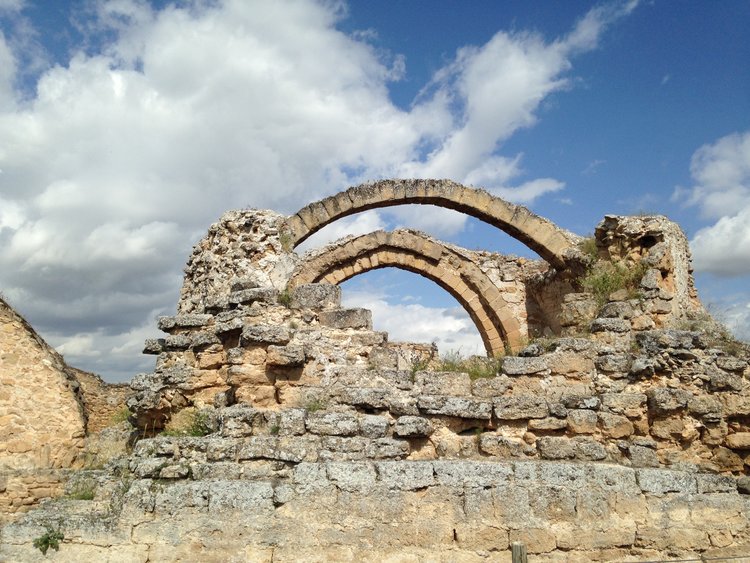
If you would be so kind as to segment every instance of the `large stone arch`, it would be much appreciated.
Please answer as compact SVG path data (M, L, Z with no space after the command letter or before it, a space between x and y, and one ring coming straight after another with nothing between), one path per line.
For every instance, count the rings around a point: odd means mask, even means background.
M457 251L422 234L411 230L398 230L393 232L378 231L336 243L311 255L298 266L288 283L291 288L306 283L330 283L336 285L352 277L371 270L388 267L395 267L416 273L433 281L448 292L463 306L474 322L481 336L488 354L495 356L502 354L507 348L516 349L524 342L519 323L513 316L501 292L478 266Z
M464 186L449 180L389 179L357 186L306 206L287 219L287 228L291 237L291 246L296 246L329 223L346 216L370 209L407 204L431 204L460 211L493 225L525 244L558 269L566 268L566 251L574 246L579 237L558 227L548 220L536 215L526 208L508 202L494 196L483 190Z

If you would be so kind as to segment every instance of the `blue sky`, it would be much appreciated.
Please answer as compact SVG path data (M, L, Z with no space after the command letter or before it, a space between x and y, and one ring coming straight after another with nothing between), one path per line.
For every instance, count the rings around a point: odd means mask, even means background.
M155 335L154 316L174 311L183 266L191 247L224 210L248 206L291 212L309 202L365 180L390 176L448 177L487 188L579 234L591 233L604 214L662 213L679 222L691 240L700 295L741 337L750 334L750 2L348 2L193 2L0 0L0 290L72 364L120 381L151 368L154 359L139 356L143 339ZM377 327L389 330L394 339L437 340L442 350L481 351L477 333L454 300L427 280L389 269L363 275L345 284L346 303L372 307ZM529 251L499 231L453 212L408 209L365 213L326 228L311 245L346 234L408 225L467 247L530 255Z

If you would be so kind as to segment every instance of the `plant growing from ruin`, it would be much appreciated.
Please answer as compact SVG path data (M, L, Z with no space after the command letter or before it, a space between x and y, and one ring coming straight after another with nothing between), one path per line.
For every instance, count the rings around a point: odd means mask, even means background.
M293 239L290 233L285 231L280 234L279 239L282 249L286 252L291 252L293 248L292 243L293 245Z
M277 300L278 303L283 306L289 308L291 305L292 299L292 295L288 288L286 288L279 293Z
M45 556L49 548L51 548L58 552L59 548L59 544L64 538L64 534L58 530L55 530L50 527L48 527L43 535L33 540L33 546L41 551Z
M627 290L630 298L638 298L638 285L646 272L647 266L641 262L629 267L620 261L616 263L606 260L597 260L580 280L582 288L593 295L600 307L608 301L610 295L614 292L623 289Z
M595 236L589 236L584 238L578 242L577 246L583 255L587 257L591 264L598 260L598 248L596 242Z
M123 406L123 407L114 413L113 414L110 419L110 425L114 426L122 423L128 421L131 415L131 412L127 406Z
M495 377L502 367L502 358L494 358L475 356L463 357L459 350L451 350L442 356L436 368L436 371L445 371L467 373L472 380Z
M95 499L96 484L93 480L87 479L76 482L68 494L68 498L75 500L84 500L89 501Z
M324 410L327 406L325 402L317 398L313 398L306 403L304 407L307 411L312 413L317 411Z
M164 436L192 436L196 437L205 436L212 433L211 421L208 413L186 409L181 412L181 417L173 417L168 426L162 433Z

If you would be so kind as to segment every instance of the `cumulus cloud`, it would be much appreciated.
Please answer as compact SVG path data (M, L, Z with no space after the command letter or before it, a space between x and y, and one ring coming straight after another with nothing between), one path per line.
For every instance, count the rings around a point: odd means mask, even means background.
M16 18L0 40L0 288L33 324L85 368L106 357L117 363L119 374L143 364L137 353L131 358L113 342L145 337L140 328L153 326L153 315L174 311L182 266L192 245L224 210L248 206L291 212L310 201L368 179L389 176L446 177L478 183L516 201L528 202L564 187L557 179L525 179L519 155L504 157L495 152L516 130L534 125L539 104L551 94L570 88L569 74L574 54L593 48L606 26L630 6L591 10L566 37L550 41L536 34L499 32L484 45L464 47L431 81L407 111L390 101L389 83L408 74L408 60L377 50L362 37L348 36L336 28L346 9L342 3L222 1L172 4L158 10L144 0L103 0L75 20L84 39L65 64L48 67L19 0L0 0L0 8ZM350 219L331 232L336 236L381 226L384 217L375 213ZM448 213L427 218L449 230L461 229L464 217ZM19 86L19 76L38 76L31 94ZM411 226L423 227L425 213Z
M687 205L696 206L705 218L717 220L712 224L699 230L692 239L691 243L696 270L723 275L750 274L750 131L728 135L711 144L700 147L692 156L690 171L695 184L691 189L677 188L672 199L686 201Z
M484 346L477 330L467 313L462 308L428 307L418 303L392 303L392 298L383 292L369 290L367 291L344 291L342 302L346 307L363 307L372 311L375 329L388 331L390 341L425 342L425 336L429 335L428 342L435 342L441 354L456 350L463 355L485 355Z

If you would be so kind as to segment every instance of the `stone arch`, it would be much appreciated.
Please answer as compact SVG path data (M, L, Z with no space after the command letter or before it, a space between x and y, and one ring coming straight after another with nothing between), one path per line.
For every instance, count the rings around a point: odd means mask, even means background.
M308 205L287 219L287 228L292 248L296 246L323 227L336 220L369 209L407 204L431 204L460 211L493 225L525 244L556 268L563 269L567 266L565 252L574 246L578 239L576 235L560 228L548 220L536 215L529 210L496 197L481 189L467 187L449 180L390 179L360 185Z
M378 231L336 243L311 255L298 266L289 281L289 288L308 283L329 283L337 285L356 275L379 268L395 267L416 273L433 281L452 295L465 309L477 327L488 354L494 357L502 354L508 347L515 350L521 346L523 341L520 325L510 312L508 305L500 291L477 265L459 252L418 232L409 230L398 230L391 232Z

